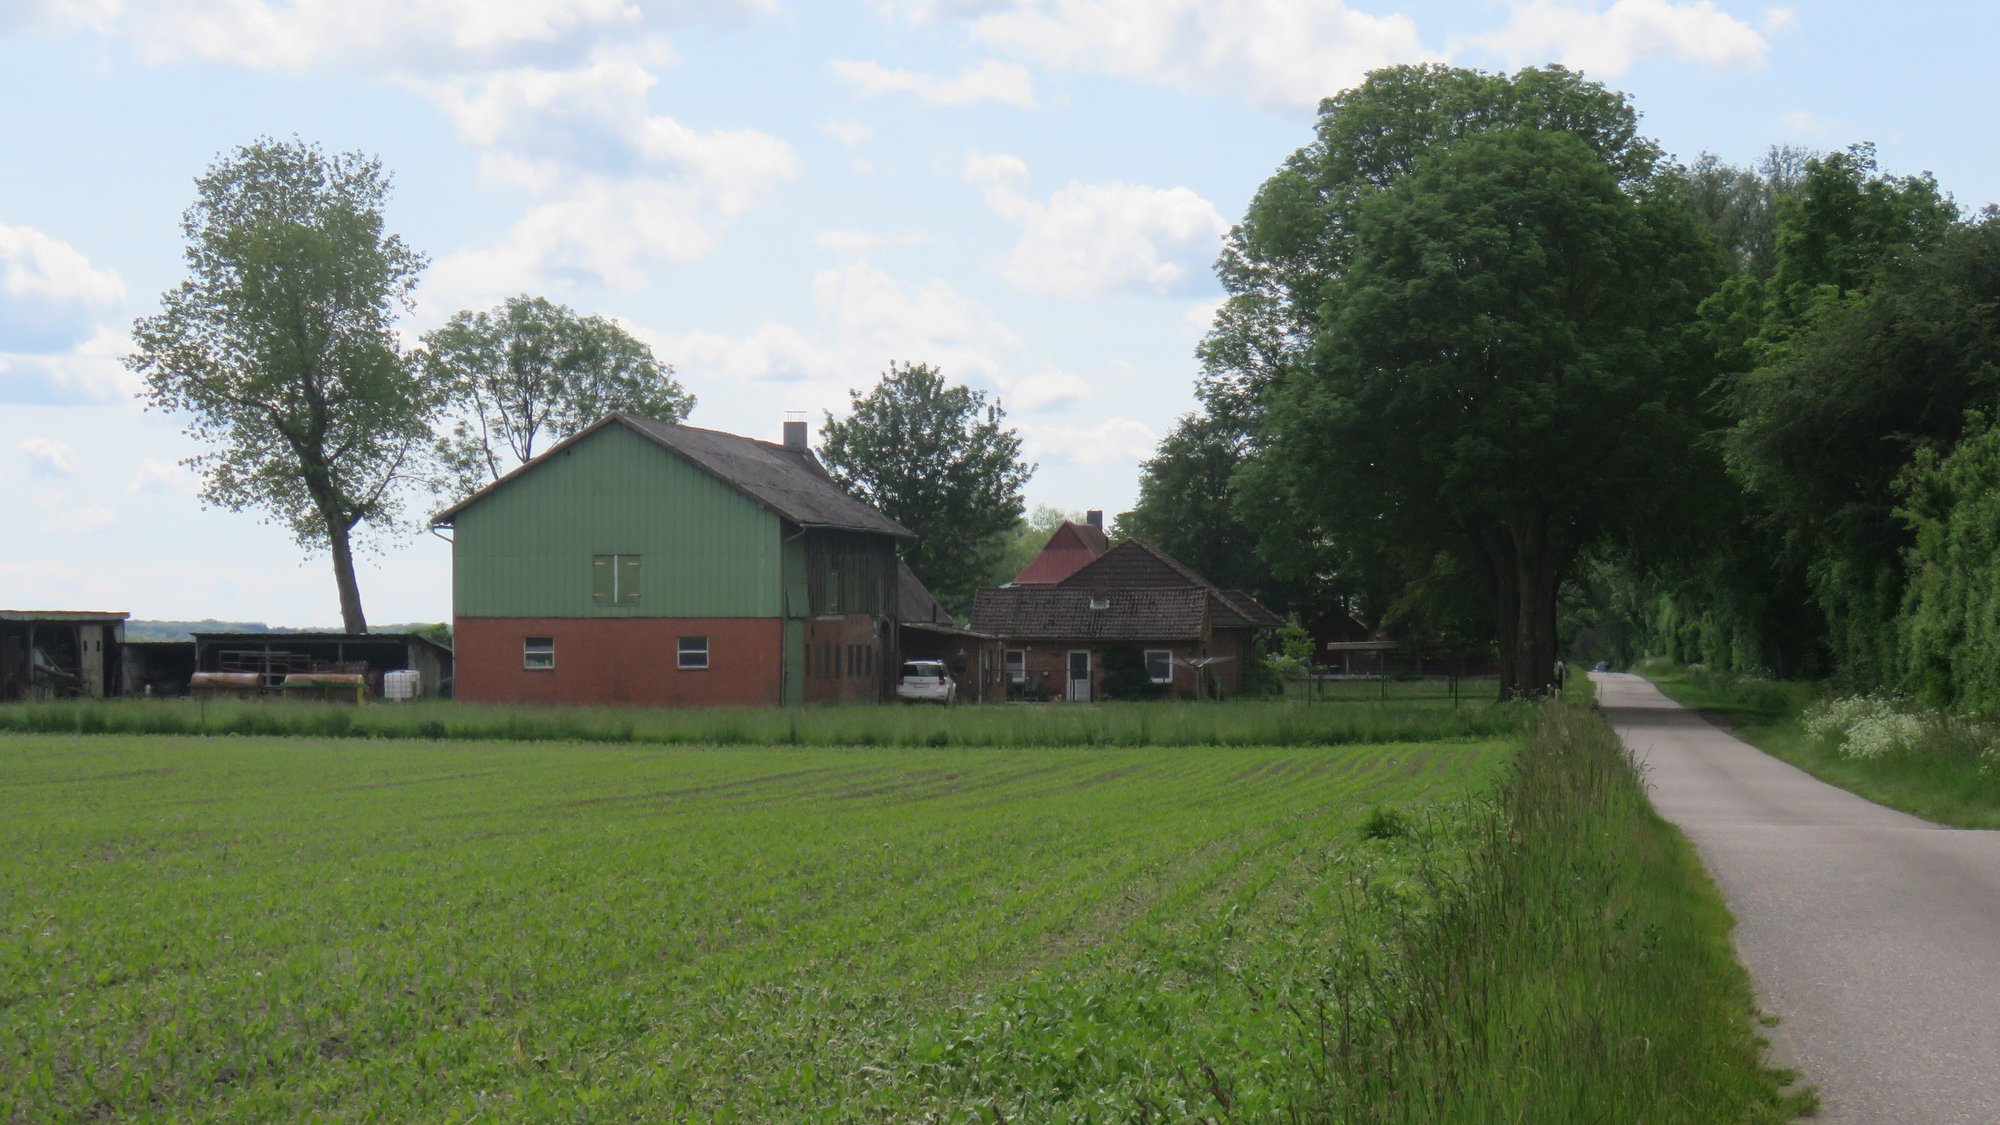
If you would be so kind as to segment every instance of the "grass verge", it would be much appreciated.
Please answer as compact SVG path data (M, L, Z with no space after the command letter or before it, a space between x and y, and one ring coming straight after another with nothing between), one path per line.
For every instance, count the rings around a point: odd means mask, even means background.
M1732 920L1686 839L1652 811L1625 751L1607 726L1583 706L1549 706L1513 766L1469 866L1444 888L1439 907L1408 929L1395 954L1378 962L1363 954L1331 971L1298 1010L1319 1048L1300 1119L1351 1122L1644 1121L1652 1122L1783 1121L1816 1108L1811 1090L1784 1091L1791 1075L1763 1066L1750 985L1728 941Z
M1968 828L2000 828L2000 775L1990 734L1942 716L1924 716L1919 734L1872 755L1857 756L1839 744L1810 736L1802 719L1824 689L1816 683L1786 683L1709 673L1651 659L1635 668L1672 700L1717 720L1744 741L1821 779L1878 803L1939 824Z
M1299 747L1518 736L1530 711L1524 706L1442 699L1331 705L1250 701L1219 703L1172 702L932 707L847 706L781 709L712 708L678 709L525 707L430 701L362 706L267 700L124 700L24 703L0 706L0 733L288 736L292 737L601 742L696 746L1015 747Z

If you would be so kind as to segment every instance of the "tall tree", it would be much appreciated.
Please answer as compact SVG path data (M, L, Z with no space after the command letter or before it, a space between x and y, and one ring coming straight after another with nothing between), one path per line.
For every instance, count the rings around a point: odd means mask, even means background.
M1021 460L1021 440L1012 428L1003 428L1004 410L964 384L951 385L929 364L893 364L868 394L850 390L850 413L842 420L826 414L820 452L834 478L847 490L910 528L919 537L904 557L918 577L954 613L964 612L977 588L988 579L1024 511L1022 489L1035 467Z
M439 443L440 457L456 495L465 497L533 457L542 442L565 439L609 412L621 411L670 422L680 422L696 403L647 345L605 317L584 315L540 297L517 296L492 311L463 311L423 337L422 365L428 379L445 396L452 429Z
M1703 364L1695 356L1694 307L1720 277L1721 253L1680 207L1651 200L1652 146L1638 137L1623 99L1562 70L1526 71L1510 80L1465 72L1407 68L1378 74L1323 108L1320 145L1287 165L1321 187L1316 203L1288 186L1279 200L1260 193L1249 220L1261 229L1280 219L1295 228L1288 242L1242 241L1244 252L1284 253L1265 267L1289 278L1286 308L1309 345L1262 389L1261 449L1240 475L1245 493L1290 516L1285 537L1313 536L1365 565L1392 567L1413 590L1432 583L1446 596L1469 583L1484 596L1499 641L1504 695L1533 696L1547 689L1555 672L1557 591L1589 545L1637 526L1631 490L1648 484L1660 450L1691 439Z
M344 627L351 633L367 629L351 553L358 528L391 525L399 511L397 492L425 441L435 402L400 354L391 326L398 309L406 309L425 259L384 228L382 212L390 181L377 159L358 153L328 155L317 145L261 139L214 163L197 181L197 199L182 217L188 278L162 296L160 313L136 321L128 367L143 378L149 407L189 414L188 434L212 447L186 462L201 473L203 501L233 510L260 508L289 527L299 544L331 555Z

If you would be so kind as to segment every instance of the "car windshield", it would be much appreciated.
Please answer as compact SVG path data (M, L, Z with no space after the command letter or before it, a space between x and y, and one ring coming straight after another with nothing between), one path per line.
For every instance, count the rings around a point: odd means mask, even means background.
M943 665L936 663L906 663L903 668L903 675L908 678L938 678L943 676Z

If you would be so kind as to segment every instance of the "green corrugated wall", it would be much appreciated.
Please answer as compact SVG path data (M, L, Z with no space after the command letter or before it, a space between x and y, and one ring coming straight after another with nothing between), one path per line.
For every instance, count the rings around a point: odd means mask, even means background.
M581 617L777 617L784 607L781 520L754 501L657 444L618 424L596 432L465 509L454 518L454 612L462 616ZM616 553L643 557L642 601L635 605L596 605L592 599L591 558Z

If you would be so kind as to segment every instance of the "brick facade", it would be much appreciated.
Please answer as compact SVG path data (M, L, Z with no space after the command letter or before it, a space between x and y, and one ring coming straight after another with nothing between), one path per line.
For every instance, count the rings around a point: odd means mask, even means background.
M460 618L455 625L458 697L469 701L662 706L776 706L782 701L782 625L778 618ZM679 668L679 639L684 636L708 637L708 668L699 670ZM524 668L524 642L529 636L554 638L554 667L545 669Z

